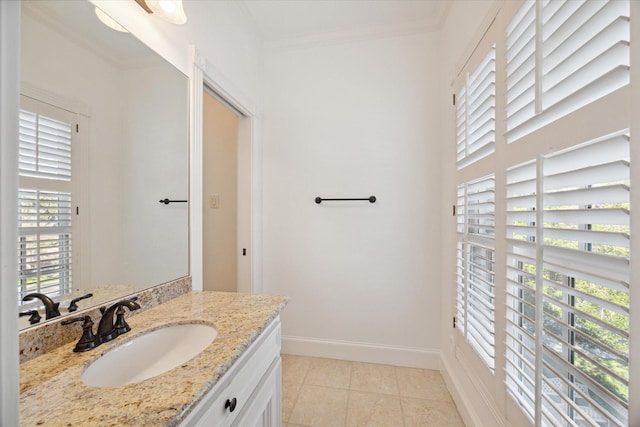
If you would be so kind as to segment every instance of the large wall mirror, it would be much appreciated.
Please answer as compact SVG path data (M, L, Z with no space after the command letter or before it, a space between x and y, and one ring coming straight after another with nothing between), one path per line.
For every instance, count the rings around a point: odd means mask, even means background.
M21 88L18 241L19 271L16 298L19 305L21 329L34 323L32 311L39 308L40 323L47 321L43 305L38 298L23 302L24 297L34 293L43 294L60 303L59 311L62 316L69 315L70 300L89 294L93 296L76 302L80 310L189 275L188 172L188 78L129 33L109 28L98 19L95 7L86 1L23 1L21 28ZM165 199L174 201L168 204L159 202Z

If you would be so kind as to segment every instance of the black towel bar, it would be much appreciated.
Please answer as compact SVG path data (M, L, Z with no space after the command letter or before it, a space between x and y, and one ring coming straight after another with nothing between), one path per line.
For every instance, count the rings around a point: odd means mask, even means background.
M167 205L171 203L186 203L189 201L187 200L171 200L167 198L161 200L159 200L159 203L163 203L163 204Z
M315 203L318 204L322 203L324 201L368 201L371 203L375 203L377 199L376 198L375 196L371 196L367 198L326 198L316 197L315 199Z

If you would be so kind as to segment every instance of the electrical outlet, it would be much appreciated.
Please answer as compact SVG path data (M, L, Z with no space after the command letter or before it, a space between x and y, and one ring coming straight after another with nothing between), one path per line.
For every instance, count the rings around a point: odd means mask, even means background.
M219 209L220 203L220 198L218 194L214 194L209 196L209 204L211 209Z

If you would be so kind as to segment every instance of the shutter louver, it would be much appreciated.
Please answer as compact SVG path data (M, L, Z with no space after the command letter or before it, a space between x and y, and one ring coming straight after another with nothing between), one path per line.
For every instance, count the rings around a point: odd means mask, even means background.
M465 330L466 316L466 305L467 295L465 281L465 229L466 218L465 209L465 185L460 185L457 189L457 198L456 213L458 240L457 245L456 270L457 283L456 306L456 326L463 334Z
M19 117L19 172L20 176L70 181L71 177L71 125L31 112L20 110Z
M459 93L457 97L457 152L458 168L462 168L487 156L495 151L495 46L493 46L473 73L468 76L466 85Z
M536 56L536 11L535 2L527 0L507 28L507 62L506 95L507 131L508 135L519 126L535 116L536 112L535 102L536 98Z
M543 93L542 100L543 110L550 107L580 91L590 93L580 104L568 106L566 114L629 83L630 52L629 47L629 3L622 1L606 1L596 0L580 1L572 0L560 1L547 2L542 8L543 30L542 57ZM620 75L612 82L608 82L608 76Z
M630 2L618 0L555 0L542 2L541 16L536 16L535 2L527 0L507 28L507 87L506 122L508 142L512 142L629 84L630 74ZM541 41L536 52L536 23L541 32Z
M624 131L546 158L544 165L544 260L544 346L543 355L544 371L543 380L551 389L542 402L544 415L551 420L568 419L590 423L626 424L628 399L629 303L629 243L630 233L629 210L629 184L630 176L628 131Z
M18 292L19 302L27 294L33 292L39 292L54 297L70 291L71 275L71 225L72 217L71 194L62 192L51 192L21 189L19 193L19 259Z
M506 370L508 391L534 421L538 397L543 424L598 425L627 425L628 412L629 368L629 302L630 252L629 186L630 178L629 131L625 130L542 158L542 176L538 176L535 161L507 170L506 204L507 208L507 331ZM541 348L535 350L538 333L542 338ZM536 357L541 359L541 372L536 372ZM540 390L536 391L536 376L540 376ZM538 194L539 180L544 193ZM536 319L536 312L541 313L542 319ZM535 304L542 301L542 310Z
M535 402L536 294L537 290L536 279L536 208L537 204L536 193L536 162L530 162L507 170L506 204L507 208L507 270L506 293L506 380L507 390L528 416L533 420L535 412Z
M457 313L459 322L467 340L493 373L495 366L495 258L495 180L493 175L476 181L470 182L458 187L458 230L459 234L458 253L458 276Z

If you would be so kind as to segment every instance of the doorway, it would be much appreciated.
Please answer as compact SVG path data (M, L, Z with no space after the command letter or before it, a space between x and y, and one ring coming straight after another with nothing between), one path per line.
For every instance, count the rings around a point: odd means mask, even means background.
M203 290L208 291L238 292L239 256L246 255L246 248L241 248L238 240L239 220L239 158L240 154L238 141L240 113L233 109L214 93L206 88L203 93L203 204Z

